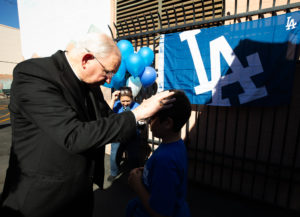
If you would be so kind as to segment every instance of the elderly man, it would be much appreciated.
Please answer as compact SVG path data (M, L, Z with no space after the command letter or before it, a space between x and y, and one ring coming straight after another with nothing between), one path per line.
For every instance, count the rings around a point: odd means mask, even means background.
M39 217L78 216L87 217L92 215L93 203L93 182L102 187L104 172L104 148L106 144L113 142L127 142L136 132L136 122L151 116L160 109L171 106L170 100L165 99L173 94L168 92L162 92L146 100L134 111L115 114L109 107L105 101L99 86L106 82L110 83L112 77L119 67L121 58L120 52L112 39L106 34L90 34L73 44L68 51L59 51L50 57L27 60L17 65L14 70L11 92L11 101L9 107L11 113L12 133L12 144L9 163L2 198L2 211L1 216L22 216Z

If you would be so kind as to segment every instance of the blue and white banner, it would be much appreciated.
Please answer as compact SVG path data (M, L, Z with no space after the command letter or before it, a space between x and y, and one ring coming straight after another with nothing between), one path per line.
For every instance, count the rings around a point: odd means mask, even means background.
M200 29L163 35L160 40L159 55L158 80L158 91L173 89L180 89L185 91L192 104L204 104L221 106L246 105L276 105L289 103L292 90L293 77L297 55L297 50L300 39L299 27L300 11L258 20L223 26L204 29Z

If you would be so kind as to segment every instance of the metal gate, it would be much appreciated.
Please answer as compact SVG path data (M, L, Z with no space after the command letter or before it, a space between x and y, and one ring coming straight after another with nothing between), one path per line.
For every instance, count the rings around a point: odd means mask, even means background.
M300 211L300 114L300 90L299 86L300 80L300 66L298 62L295 75L294 86L291 103L287 106L269 107L220 107L200 105L193 105L193 110L191 118L182 132L182 136L186 139L189 156L189 179L204 185L208 185L219 189L292 210ZM117 23L115 24L116 40L126 39L132 42L137 51L139 47L148 46L158 53L158 41L161 34L222 25L267 17L298 10L300 6L300 1L269 1L257 0L257 8L251 8L253 1L249 0L241 1L209 0L197 1L160 0L156 1L140 1L140 5L132 0L134 14L128 17L121 13L124 1L117 1L121 6L117 10ZM156 92L157 87L153 85L152 87L142 89L137 97L137 101L147 98ZM152 145L158 142L155 138L149 138ZM130 11L130 7L127 0L126 12ZM134 9L135 7L146 8L150 10Z

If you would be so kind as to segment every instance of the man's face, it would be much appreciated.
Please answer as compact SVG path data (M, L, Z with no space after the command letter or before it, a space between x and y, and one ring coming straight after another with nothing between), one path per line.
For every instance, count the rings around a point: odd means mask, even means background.
M90 85L95 86L103 85L105 82L109 84L111 81L113 74L117 71L120 64L120 58L117 54L112 54L105 58L102 58L91 55L88 59L84 64L84 69L81 75L81 80Z

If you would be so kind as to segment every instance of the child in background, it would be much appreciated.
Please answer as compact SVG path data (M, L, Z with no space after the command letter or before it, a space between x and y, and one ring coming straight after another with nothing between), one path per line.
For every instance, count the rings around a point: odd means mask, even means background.
M140 105L136 102L134 102L131 88L129 87L121 87L120 90L117 90L113 92L111 101L110 101L109 105L112 110L116 113L121 113L125 111L129 111L134 109L135 108ZM111 173L107 180L112 182L116 178L119 173L119 167L117 161L117 156L118 150L120 146L120 143L111 143L110 167L110 173ZM138 157L137 154L137 151L133 150L137 148L134 147L130 147L130 152L128 153L130 158L129 161L135 161L131 163L135 165ZM132 141L132 143L136 143L136 141ZM129 144L126 145L129 146Z
M191 105L184 92L177 90L172 90L176 93L171 97L176 99L171 108L160 111L150 119L150 127L154 137L162 138L162 142L145 164L144 168L142 167L133 169L129 175L128 182L130 186L136 193L138 197L130 201L127 207L126 213L126 217L172 216L173 217L190 217L189 209L185 199L186 195L187 181L187 154L184 142L181 138L181 129L188 120L191 113Z

